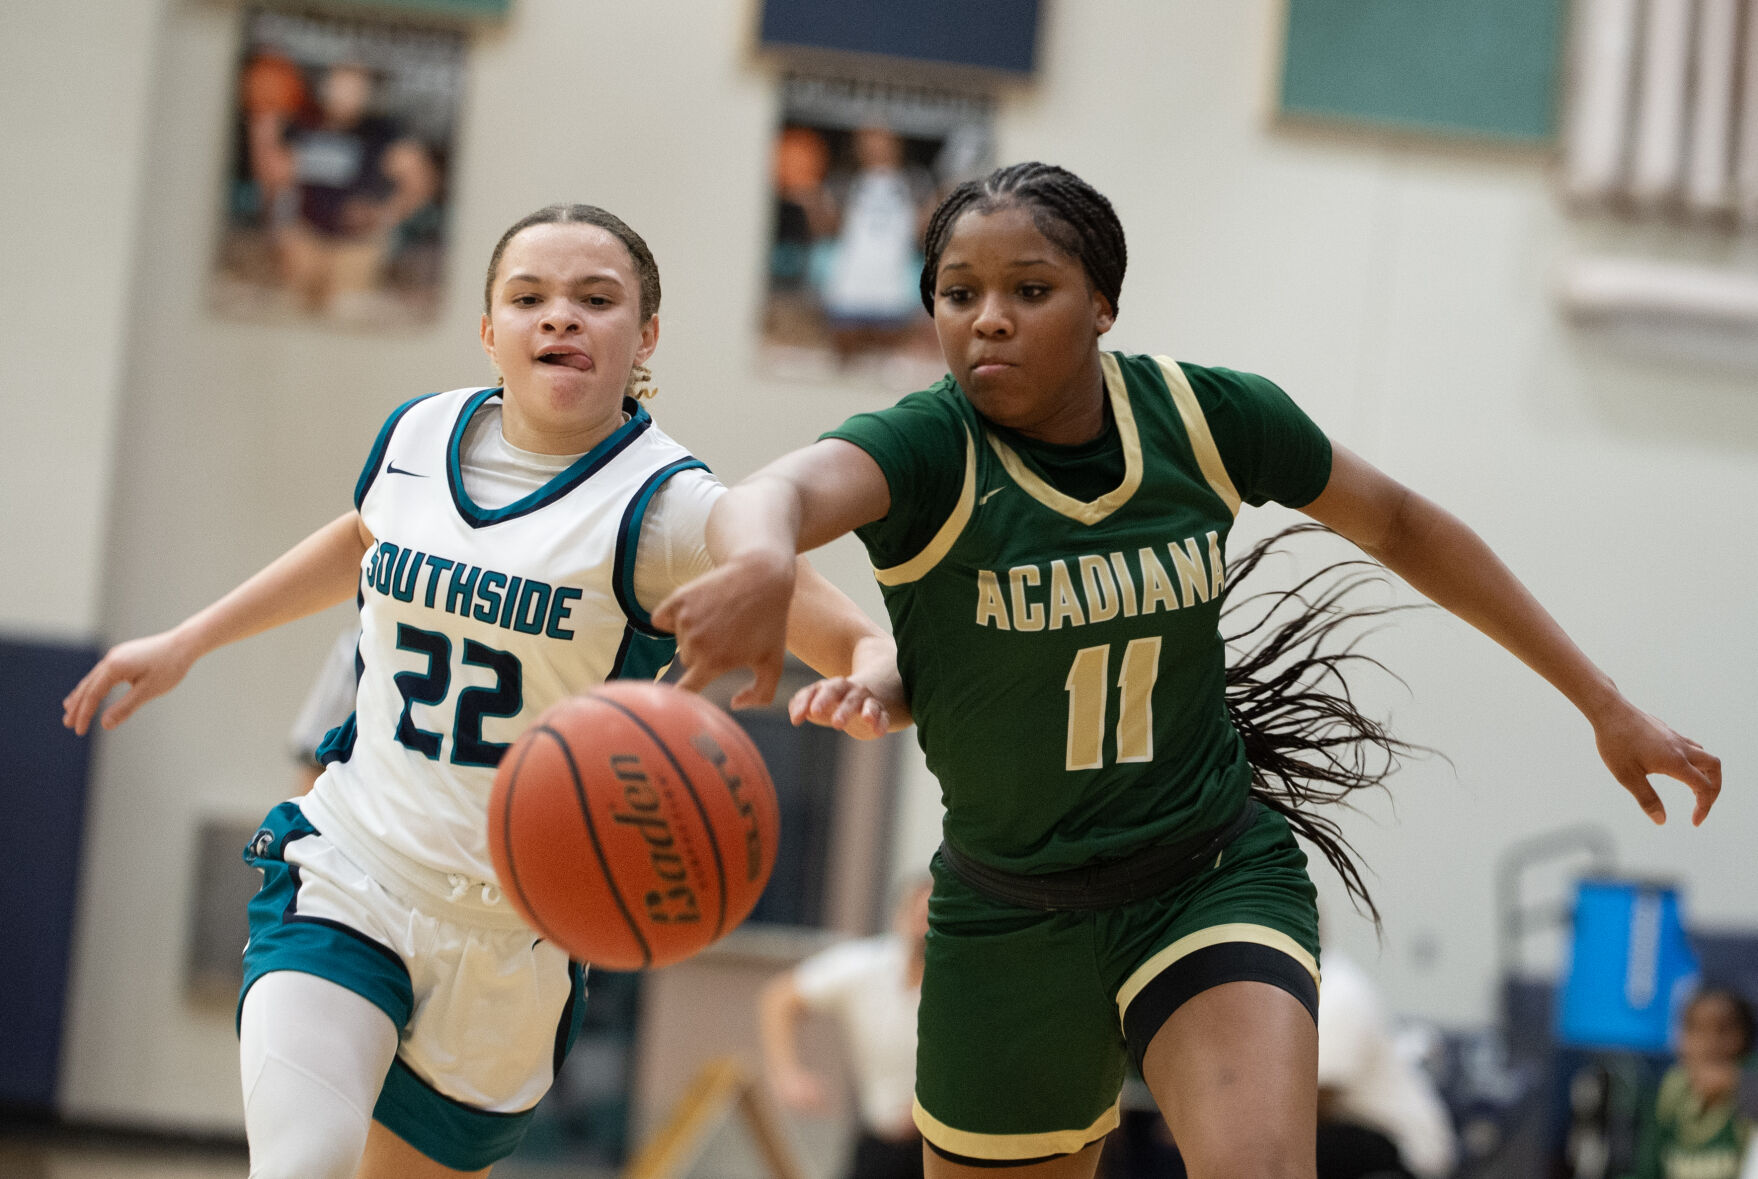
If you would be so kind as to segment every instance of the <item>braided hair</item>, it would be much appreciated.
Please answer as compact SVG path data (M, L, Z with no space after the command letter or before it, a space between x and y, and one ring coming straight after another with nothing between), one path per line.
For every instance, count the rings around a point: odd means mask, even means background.
M1384 579L1383 567L1364 557L1341 560L1317 571L1289 589L1261 591L1239 600L1234 593L1266 559L1291 537L1331 531L1318 523L1296 524L1258 543L1229 571L1222 630L1228 653L1225 681L1226 709L1244 744L1252 775L1251 795L1282 815L1296 834L1317 848L1338 874L1351 897L1379 926L1380 916L1354 858L1354 850L1334 820L1311 809L1326 804L1350 805L1358 791L1381 788L1405 756L1434 751L1393 737L1383 724L1363 714L1352 697L1344 669L1365 666L1385 672L1384 664L1357 649L1362 624L1424 605L1357 605L1361 592Z
M932 316L939 263L955 221L968 210L986 214L1013 207L1029 209L1037 230L1066 253L1080 260L1094 288L1107 299L1115 316L1127 260L1123 227L1108 199L1075 174L1060 167L1038 162L1025 162L999 168L980 180L966 181L952 190L934 211L924 235L924 263L919 283L923 305Z

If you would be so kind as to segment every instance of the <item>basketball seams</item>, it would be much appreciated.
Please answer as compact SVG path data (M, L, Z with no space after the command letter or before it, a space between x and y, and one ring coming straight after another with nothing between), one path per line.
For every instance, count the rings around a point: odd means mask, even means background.
M606 695L600 694L592 698L619 711L640 728L669 761L698 811L703 831L712 852L717 876L717 919L713 937L718 939L724 931L727 906L727 885L725 869L717 830L692 781L667 742L636 712Z
M526 918L544 938L558 945L563 944L538 916L518 877L513 836L513 797L519 783L519 775L525 761L537 741L535 730L523 743L507 780L503 800L501 830L504 857L508 879L501 882L504 888L516 898ZM546 726L534 726L537 731L548 731L560 737Z
M571 778L576 798L608 889L619 910L641 949L644 967L652 963L653 955L652 950L624 898L617 877L613 872L601 841L578 767L564 735L548 725L537 725L539 730L550 735L556 742L562 753Z

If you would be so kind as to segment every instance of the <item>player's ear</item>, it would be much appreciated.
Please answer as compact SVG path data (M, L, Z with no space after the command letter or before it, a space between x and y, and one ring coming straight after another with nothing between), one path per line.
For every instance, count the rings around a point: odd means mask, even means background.
M659 338L659 320L657 312L646 320L641 329L641 342L635 355L636 364L645 364L656 349Z
M1111 329L1115 321L1115 312L1109 299L1095 288L1090 290L1090 296L1093 301L1093 306L1096 330L1097 335L1103 335Z
M481 317L479 330L482 346L491 361L496 361L494 341L494 331L491 317L485 312Z

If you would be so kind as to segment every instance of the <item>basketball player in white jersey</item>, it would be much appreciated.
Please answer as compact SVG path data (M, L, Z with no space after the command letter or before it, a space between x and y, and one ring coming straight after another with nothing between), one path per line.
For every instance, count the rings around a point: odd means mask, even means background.
M659 273L645 242L621 220L594 206L554 205L520 220L504 234L490 261L480 335L503 385L434 394L400 406L380 430L355 489L355 507L178 628L114 647L65 699L65 724L83 735L112 687L131 686L100 721L108 729L175 684L206 651L357 596L361 615L356 712L323 743L325 771L309 795L274 808L244 854L265 876L252 907L239 1019L246 1125L255 1179L479 1175L513 1150L580 1026L585 970L525 927L495 886L486 845L485 805L499 757L528 723L555 701L613 677L654 677L671 661L672 638L652 625L648 610L709 566L704 528L721 486L629 396L658 340ZM891 639L823 579L807 574L790 612L792 649L828 678L801 692L792 714L869 737L906 722Z

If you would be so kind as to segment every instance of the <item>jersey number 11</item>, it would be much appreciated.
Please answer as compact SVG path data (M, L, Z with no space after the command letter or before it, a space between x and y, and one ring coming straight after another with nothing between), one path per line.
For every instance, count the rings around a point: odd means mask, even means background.
M1101 645L1078 650L1064 684L1069 697L1065 768L1070 771L1102 768L1108 710L1110 645ZM1118 763L1149 762L1153 757L1152 692L1157 678L1162 639L1156 635L1132 640L1126 645L1116 683L1119 690L1118 719L1115 732Z

